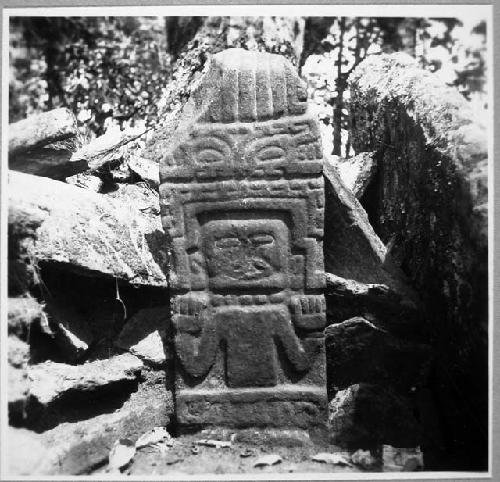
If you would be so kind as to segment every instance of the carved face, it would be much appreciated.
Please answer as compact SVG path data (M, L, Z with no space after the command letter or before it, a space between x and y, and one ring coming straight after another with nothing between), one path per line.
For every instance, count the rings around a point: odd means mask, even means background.
M274 219L266 220L247 219L243 220L213 220L206 223L202 226L202 240L210 287L215 288L248 287L269 287L280 288L284 287L287 274L287 260L289 255L287 227L283 221Z

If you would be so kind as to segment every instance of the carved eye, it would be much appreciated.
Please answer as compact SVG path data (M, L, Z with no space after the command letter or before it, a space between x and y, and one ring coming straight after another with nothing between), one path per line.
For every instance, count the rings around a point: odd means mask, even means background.
M231 161L231 148L227 142L215 136L208 136L203 136L195 139L190 146L190 151L196 164L207 165L215 163L226 163Z
M252 243L256 246L261 246L271 244L275 241L274 240L273 236L266 234L257 234L251 237L251 239Z
M218 248L222 248L224 249L236 247L241 245L241 244L240 240L236 237L230 237L228 238L222 238L218 240L215 241L214 246Z
M256 158L260 161L280 160L284 160L285 156L285 150L279 146L273 145L271 146L266 146L259 150L256 156Z
M225 158L223 153L215 149L205 149L202 151L197 153L197 161L200 163L207 164L224 161Z

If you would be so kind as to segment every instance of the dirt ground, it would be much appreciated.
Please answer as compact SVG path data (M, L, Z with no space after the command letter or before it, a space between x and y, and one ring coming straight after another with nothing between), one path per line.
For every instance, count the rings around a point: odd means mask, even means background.
M344 466L313 461L311 457L319 453L343 453L349 461L349 454L345 452L340 452L338 448L331 445L315 444L311 442L290 446L283 446L263 444L259 445L242 442L232 442L230 447L222 447L218 448L199 445L200 434L175 438L172 446L162 450L154 446L143 447L137 451L131 463L121 471L123 475L152 476L165 475L171 477L191 475L251 474L288 473L345 473L375 471L385 471L381 464L368 468L355 465ZM282 461L272 466L253 467L260 457L271 454L280 455ZM105 474L110 471L108 466L103 466L91 475Z

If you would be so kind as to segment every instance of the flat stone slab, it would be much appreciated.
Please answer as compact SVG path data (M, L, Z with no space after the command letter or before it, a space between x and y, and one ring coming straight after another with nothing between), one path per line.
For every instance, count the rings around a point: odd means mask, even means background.
M72 396L76 394L92 393L114 384L133 381L137 379L143 366L142 362L132 354L122 354L106 360L100 360L79 365L70 365L48 361L40 364L31 366L28 372L30 383L30 395L43 405L48 405L68 396Z
M163 225L173 243L170 276L177 362L176 415L181 428L205 426L265 426L310 428L326 422L326 390L323 328L325 324L324 275L322 248L324 203L322 169L323 161L318 124L307 112L306 91L293 66L282 56L230 48L214 56L207 71L199 81L181 116L172 144L160 161L160 198Z
M106 196L50 179L9 171L9 233L29 247L29 255L39 262L60 263L71 265L72 269L79 269L86 274L108 275L140 285L166 286L166 277L162 267L166 257L166 246L158 241L164 238L159 216L144 215L130 204L124 204L120 199L114 200Z

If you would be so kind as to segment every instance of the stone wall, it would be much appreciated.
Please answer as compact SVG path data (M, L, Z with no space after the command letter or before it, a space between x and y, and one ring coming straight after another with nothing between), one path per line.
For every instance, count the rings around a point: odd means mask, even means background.
M464 468L485 468L487 440L487 354L488 292L487 273L488 263L487 240L487 153L486 130L473 116L468 104L455 89L445 86L430 73L419 69L412 57L400 53L391 55L372 56L360 65L350 77L352 137L355 152L373 151L377 165L376 172L360 199L376 232L389 247L390 255L406 274L422 297L433 349L432 390L442 416L447 454L453 454Z

